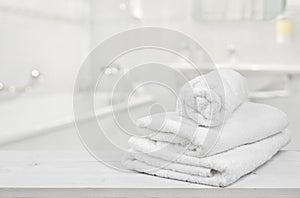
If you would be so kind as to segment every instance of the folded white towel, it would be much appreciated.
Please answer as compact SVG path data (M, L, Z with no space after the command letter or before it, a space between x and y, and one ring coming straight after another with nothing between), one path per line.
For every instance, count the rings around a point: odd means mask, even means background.
M178 96L177 107L177 111L183 116L185 116L193 120L198 124L204 126L217 126L221 124L225 119L227 119L238 106L247 99L248 95L248 87L246 79L241 75L237 72L227 69L220 69L208 73L195 78L188 82L181 88Z
M179 116L176 112L164 113L144 117L138 120L137 126L147 128L143 130L151 130L154 134L149 136L148 138L154 140L158 140L162 142L168 142L179 146L183 146L181 150L188 149L192 156L207 156L216 154L238 146L254 142L280 132L286 128L288 124L287 117L285 113L269 105L248 102L244 102L223 125L210 128L202 127L198 127L194 125L191 125L189 120Z
M226 186L231 184L244 175L252 171L266 162L283 147L289 143L290 136L287 130L285 131L264 139L251 144L244 145L219 154L203 158L199 158L183 155L178 156L178 154L164 149L153 141L146 138L139 138L139 141L130 142L133 149L141 153L132 152L125 157L123 163L127 168L157 176L174 179L196 183L218 186Z

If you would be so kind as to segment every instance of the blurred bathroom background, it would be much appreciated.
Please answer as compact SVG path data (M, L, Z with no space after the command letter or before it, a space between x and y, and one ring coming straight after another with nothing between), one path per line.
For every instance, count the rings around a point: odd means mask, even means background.
M104 40L117 33L134 28L148 26L164 27L182 32L199 42L205 49L218 67L233 68L240 72L249 79L251 91L251 100L276 106L287 113L290 121L290 128L293 134L292 142L286 149L300 149L300 124L299 120L300 109L300 1L296 0L25 0L0 0L0 140L0 149L81 149L82 145L77 134L73 116L72 103L72 97L76 76L82 63L91 51ZM111 69L105 72L106 78L111 79L115 78L136 63L136 59L147 59L147 57L135 55L121 64L117 64ZM99 106L98 116L103 117L107 127L112 131L116 130L110 125L111 119L104 110L108 104L108 98L101 92L98 100ZM137 94L132 104L137 116L141 110L140 106L149 104L151 99L143 93ZM166 61L177 69L191 77L195 74L179 60L172 58ZM188 56L195 53L193 47L186 43L181 46L182 52ZM156 97L162 101L168 101L170 96L156 91ZM170 77L175 88L181 84L174 78ZM102 68L92 68L90 72L90 78L95 78L93 69L104 69ZM81 88L86 89L88 82L87 78L87 84L83 84ZM129 83L133 83L134 79L128 79ZM112 88L108 86L107 91Z

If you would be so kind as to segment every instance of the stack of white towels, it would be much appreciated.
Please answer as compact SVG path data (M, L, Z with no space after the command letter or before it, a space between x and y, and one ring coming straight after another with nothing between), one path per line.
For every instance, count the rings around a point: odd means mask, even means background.
M137 122L139 129L147 131L150 135L143 137L132 136L129 140L131 149L122 162L127 168L156 176L196 183L223 187L231 184L260 166L269 160L283 147L289 143L290 137L287 127L288 123L286 114L274 107L262 104L247 102L248 94L247 80L234 70L215 70L191 80L182 87L179 94L176 111L156 114L141 118Z

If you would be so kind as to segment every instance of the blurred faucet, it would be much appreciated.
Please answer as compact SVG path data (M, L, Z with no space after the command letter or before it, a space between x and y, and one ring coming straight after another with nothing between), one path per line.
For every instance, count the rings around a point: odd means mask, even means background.
M108 90L106 90L106 94L109 94L108 100L108 104L112 103L110 102L116 103L120 103L125 101L128 97L128 93L130 92L132 85L132 83L130 79L129 74L126 74L126 69L121 64L114 62L114 63L110 65L107 67L101 67L99 71L103 72L104 80L101 81L105 83L116 86L119 82L119 89L115 90L114 91L114 87L110 87L112 88ZM113 91L113 94L110 92Z
M8 99L15 98L23 93L24 93L30 90L34 87L41 75L39 70L33 68L30 74L30 78L28 82L25 85L21 86L6 85L4 82L0 82L0 100L3 99Z
M123 72L123 71L122 67L119 64L115 63L113 64L112 64L108 67L104 67L100 69L103 71L104 71L104 75L109 76L113 76Z

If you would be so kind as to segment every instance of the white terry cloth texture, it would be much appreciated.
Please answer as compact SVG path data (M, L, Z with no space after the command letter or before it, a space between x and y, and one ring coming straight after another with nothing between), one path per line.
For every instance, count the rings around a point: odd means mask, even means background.
M199 126L191 125L189 120L179 116L176 112L161 113L148 116L142 118L137 121L137 125L142 128L153 133L146 138L160 142L166 142L171 143L168 149L187 150L187 154L200 157L213 155L236 147L242 145L254 142L273 135L280 132L285 129L288 125L287 117L285 113L278 109L268 105L249 102L245 102L240 106L226 122L222 125L215 127L208 128Z
M127 168L153 175L173 179L208 185L224 187L230 185L244 175L249 173L269 160L283 147L290 141L290 136L288 130L284 130L284 131L267 138L261 140L250 144L243 145L222 153L208 157L202 158L198 158L185 155L173 156L178 154L172 152L166 151L161 152L160 150L156 151L158 148L154 141L144 138L139 138L140 141L130 142L133 149L141 153L132 152L124 158L123 163Z
M247 99L248 95L248 86L246 78L245 78L237 72L233 70L227 69L219 69L197 77L184 84L182 88L180 89L177 102L177 110L179 114L193 120L197 124L203 126L217 126L221 124L225 120L231 116L235 109Z

